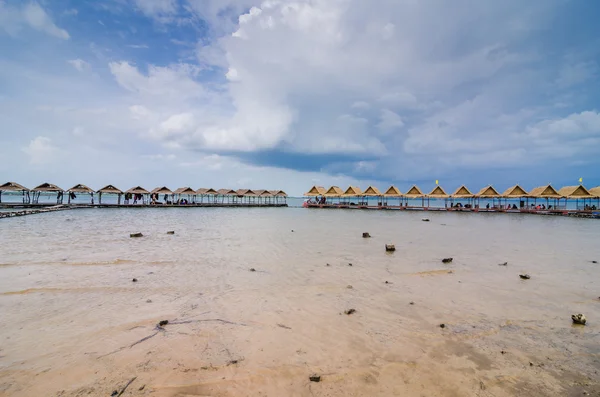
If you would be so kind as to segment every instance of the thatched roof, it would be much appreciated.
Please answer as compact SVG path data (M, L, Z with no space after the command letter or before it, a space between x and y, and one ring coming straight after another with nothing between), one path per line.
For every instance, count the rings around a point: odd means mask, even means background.
M470 198L474 196L468 188L464 185L461 185L451 196L451 197L456 198Z
M510 187L503 192L502 197L511 197L516 198L525 197L529 195L530 194L517 184L511 187Z
M113 185L108 185L98 190L97 193L112 194L122 194L123 192L119 189L117 188Z
M235 193L239 196L257 196L257 195L253 190L249 189L238 189Z
M482 188L476 195L475 193L475 197L484 198L491 198L500 197L500 195L495 188L493 188L490 184L489 186Z
M575 198L590 198L594 196L582 185L578 185L576 186L566 186L560 189L558 192L562 197Z
M8 182L1 185L0 186L0 191L29 191L29 189L17 183L13 182Z
M386 197L401 197L402 195L402 194L398 188L392 185L387 189L383 195Z
M359 187L351 186L346 189L346 190L343 194L343 196L361 196L362 194L362 192L360 188Z
M218 195L218 192L215 190L211 188L199 188L196 192L197 194L204 195Z
M61 192L65 191L61 188L53 184L48 183L44 183L40 185L31 190L33 191L44 192Z
M325 192L325 196L330 197L338 197L342 196L344 192L343 193L342 189L337 186L332 186Z
M271 193L275 196L283 197L287 197L288 196L286 192L282 190L271 190L270 193Z
M93 189L92 189L85 185L81 184L78 184L74 186L67 190L67 192L80 193L92 193L94 192Z
M270 191L262 189L258 190L253 190L256 195L262 197L272 197L274 196Z
M229 195L237 195L236 191L231 189L221 189L217 190L218 195L224 196Z
M311 197L317 196L321 196L325 194L326 192L325 188L321 186L313 186L308 192L304 194L304 196Z
M411 198L414 198L423 197L424 195L420 189L415 185L413 185L403 196Z
M173 194L173 190L172 192L168 187L164 186L160 187L157 187L151 191L151 193L165 194L170 195L168 194Z
M563 197L550 185L545 186L537 187L536 187L529 192L529 197L540 198L559 198Z
M196 194L196 190L195 192L191 187L181 187L172 192L175 194L188 194L192 195Z
M433 198L448 198L449 196L442 187L438 185L426 196Z
M145 189L140 186L135 186L137 187L133 187L126 191L126 193L137 194L149 194L149 192Z
M369 186L363 193L364 196L382 196L382 194L377 187Z
M600 186L599 186L597 187L596 187L589 189L590 194L595 198L600 198Z

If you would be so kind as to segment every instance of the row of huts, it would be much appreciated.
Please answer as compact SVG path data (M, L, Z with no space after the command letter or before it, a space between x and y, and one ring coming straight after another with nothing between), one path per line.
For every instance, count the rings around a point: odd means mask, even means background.
M0 202L2 202L2 192L21 192L23 204L37 204L42 193L56 194L57 204L63 204L66 195L68 204L78 195L82 194L89 195L90 203L94 204L94 194L97 198L97 204L102 204L102 196L117 196L117 205L126 204L165 204L178 205L201 204L275 204L280 205L286 203L287 195L283 190L246 189L222 189L202 188L195 190L190 187L182 187L173 191L166 186L158 187L150 191L140 186L136 186L124 191L112 185L108 185L98 190L94 190L82 183L65 190L51 183L44 183L32 189L27 188L15 182L7 182L0 186Z
M351 201L357 205L368 205L370 198L378 199L378 206L387 206L389 199L398 199L400 206L406 206L409 201L420 199L423 207L428 207L431 199L438 200L443 200L451 205L458 202L472 206L479 206L481 198L493 207L508 205L508 201L520 201L520 208L527 207L532 203L536 206L537 200L546 201L545 207L554 204L554 208L566 205L567 200L575 200L577 205L587 209L592 207L592 203L600 200L600 186L588 189L582 185L568 186L557 189L550 185L537 187L528 192L519 185L512 186L501 193L492 186L487 186L475 193L463 185L450 194L442 187L438 185L429 193L424 193L418 186L414 185L407 191L403 193L393 185L383 192L371 185L364 191L355 186L350 186L345 191L336 186L332 186L328 189L318 186L314 186L303 196L317 199L308 203L317 205L322 204L346 204Z

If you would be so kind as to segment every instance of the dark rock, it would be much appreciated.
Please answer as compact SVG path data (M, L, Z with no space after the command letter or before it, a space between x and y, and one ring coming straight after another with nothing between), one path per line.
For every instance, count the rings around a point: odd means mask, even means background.
M527 280L531 278L530 275L526 274L521 274L518 276L522 279L523 279Z
M167 231L166 235L167 234L170 235L174 235L175 233L175 231Z
M386 252L394 252L396 250L395 245L391 244L386 244L385 247Z
M130 236L130 238L136 238L143 237L143 234L141 233L131 233Z
M595 260L590 261L594 264L595 264L599 263Z
M454 259L450 257L448 258L444 258L442 259L442 263L451 263L453 260Z
M291 231L292 232L294 232L293 228Z
M167 320L161 320L158 324L159 327L163 327L169 323L169 321Z
M423 218L422 221L427 222L431 221L427 218Z
M408 303L411 305L412 305L416 304L412 301Z
M257 270L254 268L250 268L249 270L250 272L254 272Z
M369 238L372 236L367 232L363 232L362 235L363 238Z
M353 286L351 285L347 285L347 287L345 288L349 289L353 289Z
M309 376L309 380L312 382L320 382L321 380L321 376L319 375L314 374Z
M138 390L140 391L144 390L145 386L146 385L142 385Z
M439 325L440 328L445 328L446 326L446 325L442 323L442 324Z
M227 365L233 365L238 364L239 360L230 360Z
M508 262L503 262L505 263L500 263L499 266L507 266L508 264Z
M501 349L501 354L503 354L503 355L507 353L506 351L502 350Z
M347 309L349 310L345 310L344 312L345 313L343 314L350 315L356 312L356 310L354 309Z
M330 266L329 262L328 264L327 262L326 266Z
M118 396L118 394L119 394L117 390L115 390L111 393L111 397Z
M385 281L385 284L389 284L389 281Z
M574 324L576 324L585 325L587 321L585 315L581 314L573 314L571 317Z
M534 365L533 362L529 362L529 365L532 366Z
M353 266L353 264L352 263L348 263L348 266Z
M147 303L152 303L152 300L151 299L147 299L146 302Z
M137 282L138 281L137 278L133 278L132 281L133 282Z

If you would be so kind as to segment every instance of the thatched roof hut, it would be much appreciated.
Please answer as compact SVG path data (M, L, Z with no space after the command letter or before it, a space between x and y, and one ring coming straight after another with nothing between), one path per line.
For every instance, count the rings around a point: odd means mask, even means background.
M392 185L385 191L383 195L386 197L401 197L402 195L402 194L398 188Z
M183 194L194 195L197 193L190 187L181 187L172 192L175 194Z
M470 198L474 197L474 196L468 188L464 185L462 185L450 196L453 198Z
M262 197L274 197L274 196L271 192L267 190L262 189L260 190L254 190L257 196Z
M382 194L377 187L369 186L363 193L362 195L364 196L375 197L382 196Z
M475 197L480 198L500 198L501 196L497 191L495 188L490 185L489 186L482 188L476 195L475 193Z
M217 191L218 195L224 196L237 195L236 191L231 189L220 189L218 190Z
M427 195L428 198L437 198L439 199L444 198L448 198L449 196L442 187L438 185L428 194Z
M165 194L169 195L173 194L173 191L172 191L168 188L165 186L161 186L163 187L158 187L152 190L151 193L154 194L156 193L161 195Z
M538 198L562 198L562 197L551 185L547 185L547 186L536 187L529 192L529 197Z
M133 187L126 191L125 193L136 194L149 194L149 192L145 189L140 186L135 186L137 187Z
M313 186L308 192L303 195L307 197L321 196L325 194L326 192L325 188L321 186Z
M600 198L600 186L599 186L597 187L596 187L589 189L590 194L595 198Z
M414 185L402 196L409 198L421 198L425 196L418 186Z
M253 190L249 189L238 189L235 193L239 196L257 196L257 195Z
M119 189L117 188L113 185L108 185L98 190L97 193L108 194L123 194L123 192Z
M40 192L64 192L64 190L56 185L48 183L44 183L40 185L31 190L33 191Z
M503 192L501 196L504 198L518 198L525 197L529 195L530 194L517 184L511 187L510 187Z
M566 186L562 188L558 191L558 194L566 198L572 198L576 199L583 198L590 198L595 197L582 185L575 186Z
M286 192L282 190L272 190L269 192L275 196L280 197L286 197L288 196Z
M325 193L324 195L327 197L339 197L343 195L344 193L341 188L340 188L337 186L331 186Z
M199 188L196 192L196 194L205 195L218 195L218 192L215 190L211 188Z
M29 189L17 183L13 182L8 182L1 185L0 186L0 192L3 191L29 191Z
M78 193L92 193L94 192L93 189L92 189L85 185L81 184L78 184L74 186L67 190L67 192Z
M343 194L343 196L354 197L358 196L362 196L362 190L358 187L353 186L349 186Z

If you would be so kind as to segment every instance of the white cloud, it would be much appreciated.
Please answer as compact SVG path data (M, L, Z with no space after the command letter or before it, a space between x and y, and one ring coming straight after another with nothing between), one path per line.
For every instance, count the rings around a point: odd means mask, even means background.
M162 17L170 15L176 13L177 9L177 0L134 0L134 2L139 9L146 15L152 17Z
M24 152L29 156L29 160L31 164L36 165L42 165L47 164L53 160L57 151L57 148L53 146L51 139L47 137L39 136L29 142L28 146L22 148L23 152Z
M596 62L590 61L583 62L578 62L565 65L560 71L559 76L555 82L561 87L568 87L583 83L591 79L597 74L598 66Z
M151 48L147 45L145 44L137 44L132 45L128 45L129 48L140 49L146 49Z
M396 113L388 109L383 109L381 112L380 121L377 125L380 130L385 133L389 133L401 128L404 126L404 122L403 122L401 117Z
M68 60L67 62L80 72L86 70L90 68L90 64L83 60L79 59L75 59L73 60Z
M16 7L5 4L3 1L0 1L0 29L4 29L4 31L11 35L17 35L23 26L28 26L33 29L61 39L65 40L70 38L69 33L65 30L55 25L51 18L43 8L36 2L23 2L20 7Z

